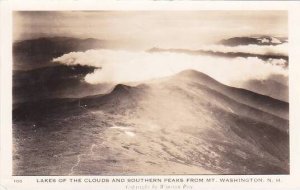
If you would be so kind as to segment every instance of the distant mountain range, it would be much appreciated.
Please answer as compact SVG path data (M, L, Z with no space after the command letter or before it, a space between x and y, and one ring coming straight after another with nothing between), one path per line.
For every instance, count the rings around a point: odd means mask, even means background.
M287 42L288 40L287 38L279 37L263 36L260 36L256 37L235 37L227 39L221 40L220 43L221 44L228 46L232 46L247 45L277 45L282 44Z
M67 37L53 37L49 38L41 38L17 42L13 44L13 48L14 70L21 70L19 69L26 70L45 66L49 66L55 65L51 62L53 58L58 57L66 53L77 51L85 51L91 49L95 49L113 46L112 43L104 40L100 40L92 38L84 39L73 38Z
M289 138L288 103L242 89L225 86L206 75L189 69L173 76L156 80L148 83L133 87L119 84L109 93L104 95L90 96L78 99L51 99L19 104L13 112L14 129L22 140L22 155L16 155L20 164L14 168L22 168L14 175L46 175L50 174L59 175L66 175L71 167L69 164L64 165L65 161L76 163L76 155L62 151L75 152L91 152L82 154L83 159L72 173L76 175L91 175L158 174L171 174L193 173L202 174L208 172L220 174L289 174ZM44 145L41 138L51 142L51 146L43 147L43 151L34 151L35 159L39 161L33 163L29 153L39 147ZM39 138L27 139L34 130L39 131ZM75 146L78 142L76 133L80 134L81 147ZM68 143L62 143L62 139L66 138L64 134L68 135ZM51 170L58 165L62 165L59 170ZM166 164L174 164L174 167L166 168ZM61 153L60 159L52 157ZM120 166L127 170L119 170ZM87 139L89 144L82 140ZM43 164L47 160L48 165Z
M164 48L155 47L148 50L150 52L166 52L183 53L193 55L203 55L214 56L231 58L242 57L246 58L249 57L256 57L265 61L269 60L270 59L282 59L286 61L286 65L284 65L284 67L288 67L288 56L283 55L269 54L258 54L243 52L224 52L213 50L200 50L202 49L196 50L183 49L175 48L166 49ZM263 46L274 46L279 45L285 43L287 43L287 38L279 37L261 36L259 37L235 37L227 39L221 40L218 44L231 47L238 46L256 45Z
M42 67L47 66L51 66L56 65L50 61L54 58L58 57L66 53L80 51L85 51L90 49L109 48L118 48L118 45L114 42L105 40L101 40L92 38L82 39L67 37L51 37L47 38L41 38L22 41L16 42L13 44L13 48L14 70L28 70ZM185 53L195 55L208 55L226 57L232 58L237 57L257 57L264 60L273 59L283 59L288 61L288 57L281 55L262 55L240 52L230 52L226 53L213 51L178 49L173 49L153 48L148 51L151 52L166 52ZM228 46L248 45L252 44L259 45L276 45L281 44L287 42L287 38L279 38L264 36L260 37L236 37L227 39L220 41L220 45L221 44Z

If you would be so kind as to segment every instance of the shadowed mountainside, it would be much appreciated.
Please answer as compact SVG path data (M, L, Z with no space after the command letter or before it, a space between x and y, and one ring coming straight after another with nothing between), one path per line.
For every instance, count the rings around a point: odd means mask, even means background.
M87 96L87 95L104 93L110 90L113 87L109 84L101 84L93 85L85 82L84 78L86 74L91 73L96 69L94 67L82 66L78 65L70 67L63 65L58 65L50 67L46 67L25 71L13 71L13 90L14 106L21 102L42 100L41 99L73 97L75 98Z
M283 81L276 81L276 76L270 76L268 79L264 80L250 80L244 83L243 83L242 87L254 92L268 96L269 96L282 101L289 102L289 91L288 82L284 84Z

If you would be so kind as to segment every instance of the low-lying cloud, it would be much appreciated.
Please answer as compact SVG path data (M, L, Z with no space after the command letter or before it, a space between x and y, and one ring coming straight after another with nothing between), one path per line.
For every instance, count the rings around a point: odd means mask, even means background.
M253 44L247 45L231 46L219 45L207 45L199 47L197 50L209 51L227 53L244 53L260 55L268 55L275 56L273 55L280 56L288 56L288 43L282 43L284 44L274 45L257 45Z
M273 74L288 76L288 71L279 65L285 60L275 59L269 60L269 63L258 58L245 58L239 57L232 59L208 56L190 55L179 53L164 52L158 53L153 53L141 51L136 51L108 50L102 49L100 50L89 50L85 52L72 52L57 58L54 58L53 61L65 65L78 65L99 67L94 72L86 75L85 78L86 82L93 84L104 83L118 83L139 82L173 75L181 71L189 69L197 70L206 74L225 84L234 86L234 83L248 80L257 79L259 80L266 79Z

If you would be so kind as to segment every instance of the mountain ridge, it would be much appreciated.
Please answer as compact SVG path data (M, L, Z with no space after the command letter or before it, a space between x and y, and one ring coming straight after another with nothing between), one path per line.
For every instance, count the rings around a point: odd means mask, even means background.
M68 175L72 164L64 164L66 159L75 164L80 154L81 161L73 171L74 175L103 175L146 174L150 175L165 174L224 174L289 174L289 121L266 111L259 110L256 105L245 105L256 101L248 101L247 91L236 89L233 93L230 87L221 84L205 74L195 71L186 71L173 76L135 86L120 84L116 85L111 92L101 95L70 99L52 99L20 104L13 112L13 130L17 131L17 149L13 159L18 161L14 167L19 169L13 175L37 175L42 173L46 175ZM272 104L274 110L278 109L278 100L266 98ZM51 146L43 146L42 137L51 142ZM252 92L250 97L260 99L261 95ZM238 92L242 92L239 101L233 95ZM50 169L59 165L63 166L54 172ZM28 170L33 164L35 164L34 169ZM28 138L28 134L33 134L33 138ZM58 155L63 155L61 159L57 159ZM171 164L177 167L165 167ZM119 166L127 168L121 171ZM37 158L39 162L31 162ZM38 147L46 147L40 150ZM88 156L85 152L91 152ZM142 172L139 168L143 168Z
M176 76L181 77L186 77L188 80L191 74L197 77L203 77L205 82L208 81L211 83L208 83L221 91L229 97L234 98L237 100L244 102L249 105L249 104L268 112L270 112L283 118L288 118L288 115L283 113L288 113L288 109L289 109L288 103L268 96L256 93L246 89L227 86L223 84L220 83L211 77L200 72L193 70L189 70L187 71L183 71ZM274 107L272 106L276 105L279 110L277 111L271 111ZM239 93L243 93L246 97L241 97ZM251 97L256 97L258 96L260 97L259 101L258 99L254 99ZM276 104L272 105L273 104L268 102L273 102L275 100Z
M197 88L206 89L213 92L212 94L219 96L218 94L231 99L227 101L233 101L244 106L248 106L252 109L258 110L262 111L261 114L268 113L279 118L274 120L279 122L273 124L277 125L277 123L282 124L282 122L289 118L283 116L277 113L288 112L288 103L263 95L252 92L244 89L227 86L220 83L207 75L197 71L193 70L185 70L175 75L170 77L165 77L169 80L163 83L167 83L167 84L175 78L178 84L182 80L193 80L190 87ZM118 101L126 97L134 100L135 98L140 96L144 96L148 93L151 88L151 83L150 86L146 84L141 84L137 86L130 86L122 84L117 84L109 93L105 94L94 95L76 99L71 98L72 102L80 100L82 103L89 107L98 107L102 105L107 104L111 101L115 101L114 105L120 103L114 100ZM284 109L279 111L274 111L270 108L277 109ZM160 80L154 82L159 85ZM42 104L39 101L38 104ZM30 101L28 104L31 105ZM258 101L257 99L262 99Z

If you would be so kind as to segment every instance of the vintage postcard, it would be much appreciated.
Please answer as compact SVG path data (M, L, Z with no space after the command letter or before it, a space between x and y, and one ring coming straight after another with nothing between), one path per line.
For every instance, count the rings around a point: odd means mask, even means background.
M11 1L1 3L1 189L82 189L86 188L99 189L153 190L182 189L248 189L300 189L299 146L299 88L299 44L300 3L292 2L92 2L75 1L63 2L45 1L47 3Z

